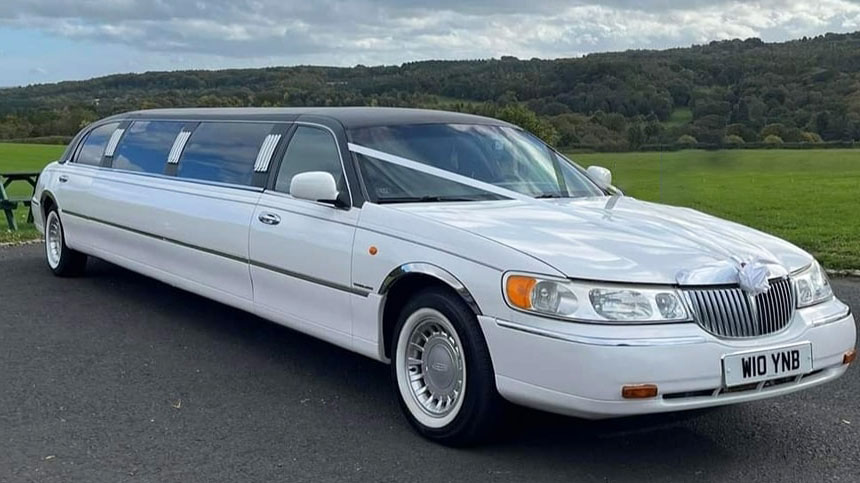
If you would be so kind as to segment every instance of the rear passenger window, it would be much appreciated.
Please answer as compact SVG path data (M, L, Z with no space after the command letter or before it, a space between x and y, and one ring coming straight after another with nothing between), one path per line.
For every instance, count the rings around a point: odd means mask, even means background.
M322 171L331 173L335 179L339 191L344 191L343 184L343 172L337 146L333 137L330 133L322 129L304 126L299 126L290 141L281 163L276 181L275 190L280 192L289 193L290 184L293 177L298 174L311 171Z
M119 123L109 123L92 130L86 138L74 162L84 165L100 166L106 145L113 133L119 125Z
M178 133L185 123L179 122L145 121L135 121L126 131L114 156L113 167L119 169L149 173L163 173L168 154Z
M200 124L194 131L186 145L179 162L178 177L234 184L245 185L251 184L256 157L263 141L272 129L273 125L269 123L221 123L214 122Z

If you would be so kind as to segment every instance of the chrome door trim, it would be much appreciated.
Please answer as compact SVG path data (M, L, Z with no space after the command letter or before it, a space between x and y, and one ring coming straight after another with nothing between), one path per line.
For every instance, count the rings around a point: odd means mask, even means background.
M133 233L139 235L210 254L271 271L291 277L363 297L367 297L370 292L366 290L361 290L334 282L295 272L282 269L240 256L230 254L174 239L136 229L126 226L67 210L62 210L62 214L101 224Z
M318 278L308 275L284 269L253 260L249 263L255 267L263 269L293 278L301 280L323 286L333 289L364 297L367 297L370 293L369 291L342 285L338 283Z
M211 249L197 245L166 237L104 220L68 210L62 210L63 214L75 217L126 231L143 236L151 238L214 255L235 261L244 263L248 263L247 258Z
M137 181L116 179L105 177L112 173L131 175L137 177L153 178L166 181L207 186L220 187L259 193L263 191L263 188L254 186L227 183L189 178L184 178L166 175L159 173L152 173L128 170L117 168L70 163L64 166L68 168L75 165L75 169L91 169L100 171L98 179L105 179L116 182L128 184L136 186L143 186L170 191L182 192L161 186L155 187L148 185L142 185ZM221 199L212 196L207 197ZM198 196L205 196L201 194Z

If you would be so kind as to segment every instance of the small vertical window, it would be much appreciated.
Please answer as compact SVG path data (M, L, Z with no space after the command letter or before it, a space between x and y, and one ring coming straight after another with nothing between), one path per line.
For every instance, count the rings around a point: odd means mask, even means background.
M114 156L113 164L114 168L132 171L161 174L164 170L168 154L178 133L182 128L184 123L180 122L145 121L135 121L127 130L119 145Z
M290 184L294 176L301 173L312 171L323 171L332 174L337 184L339 191L343 192L343 173L337 145L332 135L328 132L322 129L305 126L299 126L292 137L282 160L276 181L275 190L280 192L289 193Z
M120 123L109 123L92 130L86 138L75 160L76 163L85 165L100 166L106 146L111 136Z
M244 123L212 122L202 124L195 129L186 145L179 162L178 177L225 183L244 185L251 185L254 165L262 142L271 131L273 126L271 123Z

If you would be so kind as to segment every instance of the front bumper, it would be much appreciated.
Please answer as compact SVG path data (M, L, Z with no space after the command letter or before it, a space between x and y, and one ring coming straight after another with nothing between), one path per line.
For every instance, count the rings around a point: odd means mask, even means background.
M833 380L844 374L849 366L842 363L844 354L856 345L856 322L845 305L834 299L827 303L797 311L786 329L778 333L754 339L727 339L715 337L693 323L652 326L598 326L546 320L529 316L510 321L484 316L478 317L490 350L496 374L497 388L503 397L517 404L567 415L595 419L692 409L761 399L792 392ZM722 368L722 356L744 351L775 348L807 341L812 344L813 371L788 380L770 381L743 388L725 389ZM624 399L621 395L622 386L631 384L657 384L659 391L657 397L646 399Z

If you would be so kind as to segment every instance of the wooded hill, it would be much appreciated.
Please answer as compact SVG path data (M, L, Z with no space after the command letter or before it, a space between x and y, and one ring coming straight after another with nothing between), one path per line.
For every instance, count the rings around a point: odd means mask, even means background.
M828 142L842 145L860 141L860 32L848 34L832 34L780 43L765 43L758 39L722 41L686 48L594 54L579 58L548 60L521 60L511 57L487 60L414 62L396 66L338 68L306 66L212 71L186 71L112 75L95 79L0 89L0 139L72 134L88 122L118 112L143 108L197 106L334 106L347 105L412 106L468 111L497 116L518 122L548 140L561 146L611 150L639 149L651 145L753 146Z

